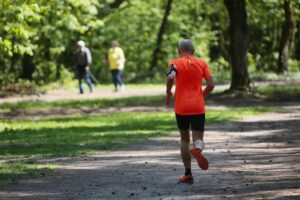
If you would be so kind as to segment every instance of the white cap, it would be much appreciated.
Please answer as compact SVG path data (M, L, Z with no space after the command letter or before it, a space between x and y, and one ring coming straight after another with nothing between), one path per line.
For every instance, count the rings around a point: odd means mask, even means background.
M78 47L79 46L84 47L85 45L84 41L80 40L77 42Z

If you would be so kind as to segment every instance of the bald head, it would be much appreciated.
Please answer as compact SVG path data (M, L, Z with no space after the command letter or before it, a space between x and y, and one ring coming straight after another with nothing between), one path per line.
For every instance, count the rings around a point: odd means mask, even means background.
M191 40L185 39L183 41L182 39L179 43L178 49L179 53L192 54L193 54L195 49L194 50L194 46Z

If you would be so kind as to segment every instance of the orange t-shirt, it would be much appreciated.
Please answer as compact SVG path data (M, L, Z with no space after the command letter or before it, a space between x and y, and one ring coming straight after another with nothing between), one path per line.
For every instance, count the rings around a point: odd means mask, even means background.
M211 75L210 71L205 61L201 59L198 59L192 56L185 56L172 60L169 64L173 64L177 70L175 80L176 80L175 99L175 113L182 115L192 115L201 114L205 113L205 103L204 96L202 90L202 79L210 77Z

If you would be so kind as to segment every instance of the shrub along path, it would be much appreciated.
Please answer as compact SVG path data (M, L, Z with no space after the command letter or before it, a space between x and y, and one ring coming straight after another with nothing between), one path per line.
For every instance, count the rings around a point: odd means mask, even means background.
M43 199L81 200L104 199L179 199L243 199L255 198L270 199L295 199L300 198L300 148L300 141L299 137L300 129L300 105L282 107L276 112L250 117L243 120L232 121L227 123L207 126L205 137L206 142L205 153L210 162L210 170L204 171L198 169L194 160L192 165L195 181L193 185L177 184L176 180L183 173L183 169L179 153L179 138L177 132L172 132L169 136L147 140L115 151L102 151L96 154L82 157L64 158L48 160L48 162L58 164L59 168L48 174L32 179L21 180L0 192L0 199L22 200Z

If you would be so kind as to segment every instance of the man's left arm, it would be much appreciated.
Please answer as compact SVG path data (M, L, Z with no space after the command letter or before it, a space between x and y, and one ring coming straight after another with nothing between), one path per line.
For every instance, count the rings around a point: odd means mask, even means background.
M170 100L172 95L172 92L171 92L174 82L174 80L176 76L177 70L175 65L174 64L170 64L168 67L167 79L166 86L166 105L169 105L170 104Z

